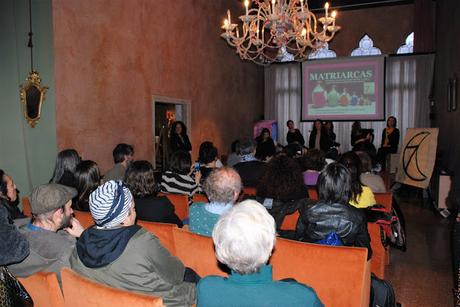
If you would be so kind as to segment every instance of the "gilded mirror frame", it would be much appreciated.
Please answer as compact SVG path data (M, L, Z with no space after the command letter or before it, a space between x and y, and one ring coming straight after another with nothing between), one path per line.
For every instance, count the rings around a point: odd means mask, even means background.
M45 99L45 95L48 87L41 85L41 79L38 72L33 69L29 74L25 82L20 85L20 98L24 116L31 127L34 128L36 124L39 120L41 116L41 109ZM33 117L29 116L28 110L28 106L33 102L28 100L27 95L28 91L30 91L33 86L39 93L39 99L37 107L36 115Z

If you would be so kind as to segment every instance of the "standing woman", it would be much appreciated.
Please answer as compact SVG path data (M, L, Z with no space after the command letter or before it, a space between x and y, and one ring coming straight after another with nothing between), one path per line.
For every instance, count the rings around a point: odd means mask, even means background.
M192 147L189 138L187 134L187 129L185 125L182 121L177 121L173 123L171 127L169 139L171 154L177 151L181 150L186 151L188 152L192 150Z
M378 156L378 162L381 163L383 171L385 168L386 157L388 154L397 153L400 135L399 129L396 127L397 121L394 116L390 116L387 120L387 127L383 130L382 135L381 147L379 148L377 156Z
M310 134L309 141L309 149L313 149L314 148L322 151L326 153L330 150L331 144L321 120L320 119L316 119L313 124L312 130Z

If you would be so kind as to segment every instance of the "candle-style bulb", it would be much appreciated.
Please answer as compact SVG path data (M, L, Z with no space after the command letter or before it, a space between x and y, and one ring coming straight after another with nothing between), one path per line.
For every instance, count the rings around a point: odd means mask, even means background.
M307 33L307 30L304 28L303 27L301 34L302 37L305 37Z
M334 10L331 15L332 18L336 18L337 14L337 11Z

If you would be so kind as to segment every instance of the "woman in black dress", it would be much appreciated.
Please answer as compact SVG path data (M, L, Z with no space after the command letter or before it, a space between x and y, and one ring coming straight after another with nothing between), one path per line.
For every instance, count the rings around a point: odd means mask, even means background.
M169 139L170 147L171 154L177 151L181 150L186 151L188 152L192 150L192 147L189 138L187 134L187 129L184 123L180 121L177 121L173 123L171 127Z
M399 143L400 133L398 128L396 128L397 121L394 116L390 116L387 120L387 127L383 130L382 135L381 146L378 151L377 155L378 161L381 165L383 170L385 169L386 160L386 156L397 152Z

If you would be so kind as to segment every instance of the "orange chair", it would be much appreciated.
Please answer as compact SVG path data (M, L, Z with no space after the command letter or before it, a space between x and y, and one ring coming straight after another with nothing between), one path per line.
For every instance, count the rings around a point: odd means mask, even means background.
M223 272L220 268L214 252L214 246L211 238L192 233L188 231L178 228L174 228L173 230L176 252L176 256L183 262L185 266L193 269L201 276L213 275L226 276L227 274Z
M176 215L182 220L188 218L189 214L189 208L188 197L187 195L179 194L169 194L159 193L158 196L166 196L169 200L174 206Z
M193 202L196 203L200 202L203 203L208 203L209 201L206 195L202 194L194 194L192 198Z
M110 287L81 276L68 268L64 268L61 272L63 289L65 300L65 306L70 307L78 306L93 307L121 307L125 306L150 307L158 307L163 306L162 298L123 290Z
M377 203L382 205L387 209L385 210L391 211L392 209L392 194L391 192L388 192L384 193L375 193L374 195L376 202Z
M312 287L316 292L325 306L369 306L370 286L370 270L367 260L367 249L362 248L344 247L336 247L312 244L277 238L275 250L270 261L273 266L274 279L293 278Z
M380 226L374 223L368 223L368 230L371 240L371 246L373 253L371 261L371 271L379 277L379 278L384 279L385 275L385 266L387 263L387 258L388 250L384 248L381 242L380 231Z
M295 230L296 228L297 222L300 215L299 211L298 210L293 213L289 215L286 215L280 228L283 230Z
M176 255L176 253L173 233L173 229L178 227L174 224L161 223L144 221L138 220L137 224L156 236L162 244L172 255Z
M247 196L256 196L256 188L252 187L246 187L244 188L243 189L243 194Z
M309 188L308 191L309 198L314 200L318 200L318 194L316 188Z
M75 217L85 229L95 224L90 212L89 212L74 210L74 213Z
M23 197L21 200L23 208L23 214L29 217L33 216L32 215L31 209L30 202L28 197Z
M38 272L26 278L18 278L18 279L26 289L31 296L33 300L35 307L64 307L64 299L62 295L60 287L55 273L45 272Z

